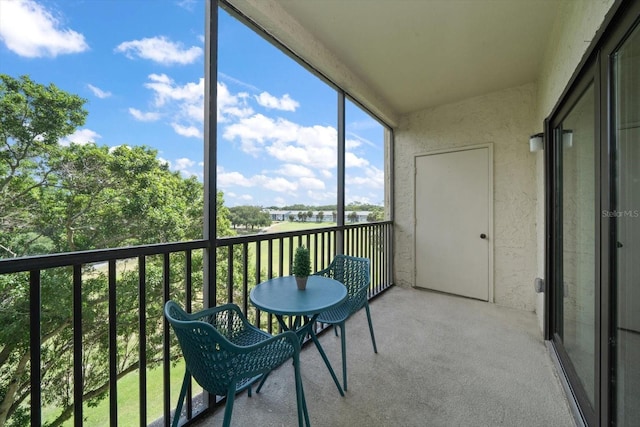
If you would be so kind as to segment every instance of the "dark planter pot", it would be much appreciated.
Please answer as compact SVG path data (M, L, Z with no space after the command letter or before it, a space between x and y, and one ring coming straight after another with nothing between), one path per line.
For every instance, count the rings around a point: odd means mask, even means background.
M305 290L306 288L306 287L308 276L300 277L296 276L295 279L296 279L297 287L300 290Z

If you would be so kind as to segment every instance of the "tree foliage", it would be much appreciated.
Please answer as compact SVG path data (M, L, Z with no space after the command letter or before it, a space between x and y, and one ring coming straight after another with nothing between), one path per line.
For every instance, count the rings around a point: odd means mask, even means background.
M156 149L142 146L109 148L92 143L63 145L59 142L83 124L88 113L84 109L85 100L60 90L53 85L43 86L24 76L19 79L0 75L0 257L21 256L180 241L203 238L203 185L194 178L184 178L158 159ZM48 425L59 425L73 415L73 336L72 319L73 271L69 267L43 270L41 281L42 314L41 329L43 403L60 409L59 416ZM29 386L29 280L26 274L0 274L0 425L23 425L28 420ZM82 326L84 400L93 406L108 393L109 341L108 284L107 267L84 265L82 271ZM162 332L163 276L168 273L171 297L184 301L184 254L171 254L170 271L164 272L162 256L147 257L145 275L147 362L151 368L162 359ZM118 377L138 369L139 276L137 260L118 261L116 301ZM222 194L218 193L217 236L233 235ZM227 281L226 254L217 252L216 278L219 299L223 298ZM193 293L201 298L203 252L193 252ZM234 263L234 277L242 278L241 263ZM170 350L172 357L178 357L178 346L173 341Z
M231 222L235 228L237 226L243 226L246 228L265 227L271 225L271 218L268 212L265 212L260 206L253 206L243 205L229 208Z
M372 210L371 210L367 216L367 221L369 222L373 222L380 221L384 220L384 211L382 207L377 207Z

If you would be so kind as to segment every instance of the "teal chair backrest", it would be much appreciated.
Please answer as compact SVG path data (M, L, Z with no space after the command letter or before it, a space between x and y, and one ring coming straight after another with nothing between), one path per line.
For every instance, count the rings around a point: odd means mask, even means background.
M231 303L203 311L207 315L199 318L197 314L188 314L171 300L165 305L165 314L176 334L189 372L198 383L209 392L218 395L226 395L230 385L240 383L246 379L273 369L268 363L271 356L275 358L290 357L295 353L294 347L285 342L275 343L262 351L261 360L251 354L251 349L241 346L250 346L266 338L256 334L252 329L237 306Z
M315 274L332 278L344 284L347 289L347 299L346 303L352 313L362 308L367 300L368 296L368 289L370 282L370 260L366 258L357 257L345 255L336 255L329 266L325 269L318 272Z

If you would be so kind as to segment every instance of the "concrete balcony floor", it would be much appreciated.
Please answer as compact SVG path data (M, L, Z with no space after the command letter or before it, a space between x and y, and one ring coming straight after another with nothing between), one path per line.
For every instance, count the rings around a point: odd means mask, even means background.
M370 303L379 354L374 354L367 325L365 311L361 310L347 322L348 388L344 398L340 396L315 346L307 345L301 354L301 369L311 424L320 427L351 426L575 426L567 400L538 326L535 314L468 299L420 290L395 287ZM288 362L271 375L260 393L249 398L246 392L236 396L231 426L297 426L293 369ZM331 330L321 335L320 340L337 374L341 378L340 340ZM200 422L198 426L221 426L224 408L220 408L213 416Z

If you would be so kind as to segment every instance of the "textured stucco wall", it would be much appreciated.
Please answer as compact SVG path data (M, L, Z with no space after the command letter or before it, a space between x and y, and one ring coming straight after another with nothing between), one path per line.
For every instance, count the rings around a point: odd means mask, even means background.
M589 46L596 33L601 26L607 13L614 4L614 0L580 0L561 4L552 32L542 65L538 85L536 116L536 132L542 131L543 121L552 111ZM536 210L537 236L537 276L544 279L544 178L543 153L538 153L536 157L537 183L537 195L538 205ZM544 323L544 294L538 294L536 301L536 310L541 331Z
M487 143L493 143L494 153L494 299L497 304L533 311L535 307L535 296L533 290L533 281L536 271L536 255L535 220L536 204L535 155L528 151L528 137L534 125L536 86L532 83L526 85L415 113L402 118L395 134L395 250L396 284L403 286L413 286L415 261L414 256L414 156L435 150Z

